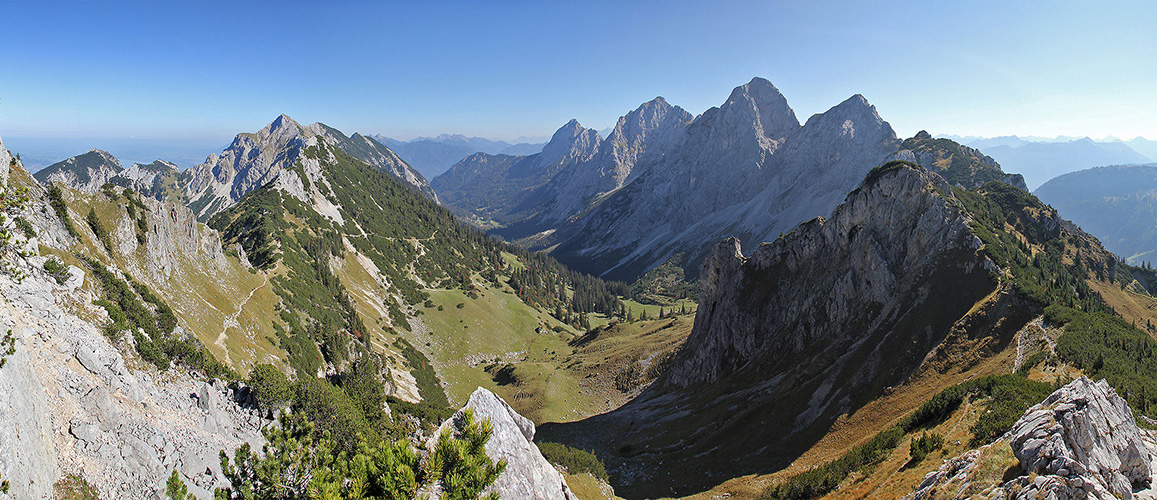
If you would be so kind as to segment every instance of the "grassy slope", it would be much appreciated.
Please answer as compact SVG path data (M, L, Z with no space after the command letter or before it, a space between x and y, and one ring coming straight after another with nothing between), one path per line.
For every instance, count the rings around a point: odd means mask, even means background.
M133 224L124 208L125 198L121 196L114 200L101 193L89 195L65 188L64 193L75 226L82 236L80 242L72 251L95 258L106 264L128 271L133 278L145 284L172 307L180 325L199 339L221 360L243 373L256 362L282 363L282 353L273 340L273 330L266 318L273 317L274 298L268 287L257 290L239 312L238 307L250 292L260 287L265 279L261 275L249 273L236 257L226 257L227 265L222 270L204 261L183 256L168 279L156 279L148 273L145 253L136 240L134 231L122 229ZM112 239L117 255L111 257L95 236L80 214L87 214L90 208L94 209ZM70 253L48 250L68 263L84 268ZM132 249L128 254L118 251L123 245ZM87 287L92 280L86 280Z

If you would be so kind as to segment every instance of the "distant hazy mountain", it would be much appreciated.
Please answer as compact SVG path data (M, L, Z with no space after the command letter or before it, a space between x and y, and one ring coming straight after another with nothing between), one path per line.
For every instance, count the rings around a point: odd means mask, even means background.
M514 144L500 151L499 154L512 155L531 155L540 152L545 145L545 142L531 143L522 142L522 143Z
M1097 142L1089 138L1070 140L1065 136L1054 139L1045 139L1033 137L1004 136L992 138L971 138L967 145L977 149L998 161L1005 171L1023 174L1029 188L1034 189L1049 179L1065 173L1097 166L1146 163L1153 159L1131 148L1129 143L1114 141ZM1140 138L1135 142L1143 148L1154 143Z
M1035 193L1040 199L1056 208L1062 214L1102 241L1106 248L1133 263L1156 260L1157 256L1157 164L1100 167L1069 173L1050 180L1038 188Z
M475 137L468 137L458 134L442 134L436 137L420 137L410 141L400 141L376 134L370 137L388 146L410 165L428 179L432 179L448 170L451 166L474 153L500 154L520 156L538 153L545 144L527 142L516 144Z
M93 149L86 153L72 157L44 168L34 174L35 179L44 184L58 182L75 189L90 193L96 192L102 186L124 169L118 160L106 151Z
M582 127L576 120L572 120L557 131L540 153L524 156L493 155L479 152L466 158L432 181L432 185L444 202L486 227L492 221L505 226L526 219L541 207L524 208L523 202L564 168L590 159L598 149L600 137L596 131ZM530 214L520 212L530 210Z
M1138 137L1131 140L1123 142L1135 151L1153 160L1157 160L1157 141L1146 139L1142 137Z

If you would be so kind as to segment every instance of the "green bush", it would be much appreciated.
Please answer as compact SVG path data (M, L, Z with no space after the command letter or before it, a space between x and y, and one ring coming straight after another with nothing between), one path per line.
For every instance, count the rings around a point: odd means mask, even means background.
M27 238L31 238L36 236L37 234L34 227L28 220L20 216L16 216L15 221L16 225Z
M250 371L248 383L261 409L270 411L288 406L293 397L293 390L290 382L284 373L269 364L259 364Z
M440 436L429 458L424 463L406 440L369 442L360 439L351 451L323 433L320 437L313 423L297 412L282 417L280 426L268 426L262 431L267 441L262 454L255 454L248 443L235 450L232 461L223 450L220 454L223 473L230 486L217 490L216 499L375 498L397 500L416 498L419 490L440 486L442 500L478 500L482 490L491 485L506 467L505 459L495 463L485 454L484 446L493 432L488 421L476 422L468 409L464 417L462 436L455 437L446 432ZM497 500L497 493L491 493L484 498ZM181 485L173 484L172 491L181 492Z
M110 237L95 211L95 208L91 208L85 219L90 227L97 239L111 255L114 253L114 248Z
M924 432L920 438L915 438L911 441L909 465L913 465L923 461L926 456L932 452L941 448L944 443L943 437L939 434Z
M564 467L570 474L577 474L588 473L605 482L609 482L609 477L605 469L605 465L590 451L586 451L570 447L560 443L546 442L535 443L545 459L555 465Z
M897 447L904 434L903 428L896 426L879 433L868 442L857 446L837 459L791 477L784 481L771 486L764 491L761 500L807 500L821 496L835 489L848 474L878 463L886 458L891 451Z
M68 215L67 205L63 198L61 189L56 183L49 187L47 194L50 201L50 205L70 235L75 238L79 238L80 236Z
M69 275L67 267L58 259L54 257L50 257L43 263L43 269L59 284L63 284L68 280Z

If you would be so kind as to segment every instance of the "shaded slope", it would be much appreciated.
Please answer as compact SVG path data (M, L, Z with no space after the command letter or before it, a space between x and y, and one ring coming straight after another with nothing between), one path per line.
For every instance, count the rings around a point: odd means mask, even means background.
M704 261L700 305L693 331L669 370L646 393L617 410L576 423L543 426L543 438L595 449L608 463L617 491L629 498L695 493L737 475L781 469L820 439L840 415L852 413L919 371L960 372L1003 349L1015 333L1047 304L1060 303L1089 310L1108 310L1101 297L1089 288L1088 279L1118 284L1131 278L1118 275L1122 267L1095 242L1026 192L994 181L970 191L951 187L941 177L914 165L894 162L872 171L829 219L815 219L743 258L736 240L725 241Z

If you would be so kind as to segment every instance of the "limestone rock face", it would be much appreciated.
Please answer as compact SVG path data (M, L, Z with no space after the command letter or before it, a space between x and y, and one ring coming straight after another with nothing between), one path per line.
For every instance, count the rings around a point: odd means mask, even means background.
M269 423L259 413L238 403L241 395L220 383L209 385L173 370L162 375L135 360L128 359L94 326L57 303L91 303L92 297L85 290L58 284L27 265L29 276L19 283L0 275L0 293L6 300L0 310L0 326L17 334L16 352L0 371L0 450L0 475L11 480L12 498L50 498L52 485L65 474L79 474L97 489L102 498L153 498L162 493L170 472L176 468L198 498L211 498L213 488L224 485L217 454L219 450L232 450L244 443L261 444L260 428Z
M596 154L563 170L547 184L530 195L518 208L523 211L540 210L534 217L534 225L543 227L560 222L581 211L597 196L620 188L653 164L667 151L683 140L687 127L693 118L691 114L677 106L673 106L661 97L657 97L619 119L611 133L598 146Z
M717 241L733 235L749 246L767 241L809 219L830 213L849 191L856 187L870 169L878 165L900 145L892 129L861 96L855 96L801 126L784 98L771 83L759 78L735 89L724 104L703 113L687 126L685 137L663 153L657 161L581 217L561 225L551 239L541 243L543 248L558 244L551 254L564 262L591 273L629 281L658 264L682 254L684 267L693 271Z
M470 397L466 405L443 424L440 429L449 429L454 432L460 432L463 424L464 412L467 407L473 410L475 421L485 419L490 421L493 432L485 447L487 455L496 462L502 459L507 461L506 469L487 492L496 491L502 499L549 500L577 500L560 473L546 460L533 442L535 427L532 422L519 414L497 395L479 387ZM431 443L435 442L440 431L432 437Z
M1085 484L1099 486L1121 498L1130 498L1133 485L1148 484L1152 473L1150 469L1151 453L1142 440L1142 434L1128 405L1105 380L1095 383L1084 376L1056 391L1041 403L1029 409L1011 430L1010 445L1024 470L1046 476L1080 477ZM1032 498L1023 492L1021 497Z
M86 153L72 157L47 167L35 173L34 177L43 184L58 182L78 190L90 193L96 192L107 182L121 172L123 168L118 160L106 151L93 149Z
M1137 425L1129 406L1104 379L1096 383L1082 376L1056 391L1039 404L1029 408L1005 436L993 443L946 461L938 470L927 474L917 490L904 498L910 500L942 498L945 492L957 492L955 498L968 498L972 496L968 487L984 450L994 446L1010 446L1025 475L1011 479L988 493L987 498L1025 500L1043 498L1068 499L1131 499L1135 487L1151 486L1153 449L1151 440L1143 439L1144 433Z

